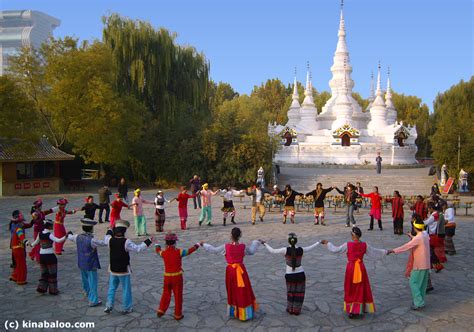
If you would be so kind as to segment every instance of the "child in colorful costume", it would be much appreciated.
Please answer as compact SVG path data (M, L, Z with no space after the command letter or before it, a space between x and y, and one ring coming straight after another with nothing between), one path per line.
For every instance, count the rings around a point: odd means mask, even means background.
M97 285L98 281L97 270L101 268L97 251L97 247L104 247L108 245L102 240L95 239L93 233L93 228L97 223L97 221L85 218L81 220L82 229L84 233L73 235L71 231L68 234L68 240L75 242L77 246L77 258L78 266L81 272L82 286L84 291L87 296L90 307L94 307L99 305L103 302L98 298Z
M346 268L344 288L344 312L348 313L351 319L363 314L367 312L371 313L375 312L375 308L369 278L363 260L365 254L374 258L382 258L389 252L384 249L376 249L364 242L360 241L362 234L361 230L357 227L353 227L351 233L352 241L345 243L338 247L334 246L332 243L325 240L321 241L322 244L327 244L328 250L334 253L347 253L348 262Z
M286 262L286 272L285 276L287 289L287 307L286 311L290 314L299 315L301 311L304 302L306 278L303 268L301 264L303 253L312 250L320 244L319 242L307 247L296 247L297 237L295 233L290 233L288 236L289 247L274 249L264 241L260 241L266 248L269 252L279 254L284 254Z
M15 210L12 214L11 226L11 242L12 256L14 259L14 264L10 280L15 282L19 285L27 284L27 276L26 253L25 248L29 241L26 240L24 228L28 228L32 226L28 225L24 226L24 218L22 214L19 210Z
M49 291L49 295L56 295L60 293L57 286L57 258L55 254L55 250L53 248L53 243L63 243L66 239L66 234L61 238L57 238L53 233L54 222L49 219L44 219L44 228L31 245L33 247L39 243L40 245L40 261L41 277L37 288L37 292L43 294Z
M164 262L164 280L163 291L159 307L157 309L157 316L160 317L165 314L169 306L171 299L171 293L173 293L175 300L175 307L174 318L180 321L183 317L182 313L183 293L183 281L182 258L191 254L197 250L200 245L196 244L188 249L182 249L176 248L176 241L178 241L178 236L174 233L168 233L165 237L166 247L163 251L160 246L156 244L156 253L162 257Z
M428 284L430 264L430 242L428 233L424 231L425 225L419 215L414 215L412 222L413 228L416 232L416 236L409 235L411 239L409 242L388 252L398 254L410 250L410 256L408 264L409 268L407 272L409 276L409 280L413 301L412 310L419 310L425 306L425 297Z
M238 319L242 321L253 319L258 306L243 260L245 255L254 255L258 248L261 242L255 240L248 248L245 244L238 243L242 233L238 227L233 227L231 234L231 243L215 247L206 243L202 243L205 250L210 252L224 255L227 262L226 275L226 283L228 307L228 313L229 317Z
M66 229L64 225L64 220L66 215L75 214L77 210L66 210L66 206L68 203L67 199L64 198L57 201L57 205L59 206L59 210L57 212L55 217L54 228L54 236L59 239L66 236ZM62 255L64 245L64 241L60 242L54 241L54 250L56 255Z
M181 191L178 195L176 199L177 202L178 200L178 212L180 219L180 225L182 230L186 230L186 225L188 214L187 206L189 197L190 198L196 198L197 194L195 194L189 195L185 187L181 185Z
M141 252L151 245L152 241L151 239L146 239L145 241L138 245L125 237L126 231L130 225L129 221L121 220L116 220L115 227L113 231L109 229L105 238L104 241L108 246L110 250L110 263L109 268L110 274L106 308L104 310L105 313L109 313L113 310L113 306L115 301L115 293L120 283L122 283L123 308L122 313L127 314L133 311L132 293L130 277L131 272L130 265L130 257L129 252Z

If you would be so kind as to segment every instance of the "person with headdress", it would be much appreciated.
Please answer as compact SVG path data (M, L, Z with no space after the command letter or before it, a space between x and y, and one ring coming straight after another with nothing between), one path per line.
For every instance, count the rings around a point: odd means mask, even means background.
M378 222L378 226L381 231L383 230L381 217L382 215L382 207L381 202L382 198L380 194L379 195L378 187L374 186L372 192L368 194L360 193L358 193L360 196L370 198L371 202L371 209L369 214L370 218L370 225L368 231L373 231L374 221L375 218Z
M317 183L316 188L312 191L307 193L305 196L312 196L314 200L314 217L315 219L314 224L317 225L319 224L319 217L321 220L321 224L325 226L324 217L325 217L324 210L324 202L326 195L334 189L334 187L331 187L324 189L321 183Z
M137 236L148 235L146 225L146 220L143 209L143 204L153 204L155 202L144 199L141 195L141 191L138 187L134 192L134 197L132 201L133 213L134 217L135 231Z
M191 254L197 250L200 246L199 242L188 249L181 249L176 247L176 243L179 239L175 233L167 233L165 237L166 248L163 251L160 245L155 245L155 252L162 257L164 264L164 278L163 291L159 306L157 309L157 316L160 317L165 314L169 306L171 299L171 293L173 293L175 301L174 319L179 320L183 318L182 310L183 296L183 281L182 258Z
M254 226L255 224L257 215L257 211L258 211L260 223L264 221L265 211L264 201L265 199L265 194L271 194L271 192L266 189L256 185L251 186L253 187L247 189L246 195L251 196L252 201L251 216L251 221Z
M346 227L349 227L351 223L354 228L356 224L356 221L354 217L354 210L356 210L357 206L357 199L360 195L355 191L355 187L352 184L348 183L347 184L343 191L336 187L336 192L337 190L339 194L343 195L343 199L346 207Z
M362 234L361 230L357 227L353 227L351 233L352 241L347 242L339 246L335 246L330 242L322 239L321 243L326 245L329 251L335 253L346 253L348 261L346 267L344 287L344 312L348 313L350 319L354 318L365 313L371 313L375 312L375 307L370 283L363 259L366 254L370 257L379 259L383 257L389 252L384 249L379 249L372 247L365 242L360 241Z
M64 222L66 215L75 214L77 210L66 210L66 205L68 204L68 200L65 198L63 198L59 200L58 199L57 204L59 208L55 215L54 230L54 236L57 238L61 238L66 236L66 230ZM62 255L64 245L64 241L60 242L54 242L54 249L56 255Z
M233 199L234 195L240 195L244 193L244 190L242 190L238 191L233 188L230 186L226 189L221 190L222 193L223 191L223 207L221 210L223 213L223 225L226 226L226 221L228 216L230 215L232 224L236 224L235 221L236 210L233 204Z
M121 212L123 207L130 208L128 204L124 201L124 199L121 194L114 194L115 199L111 204L110 223L110 227L112 230L115 226L115 221L121 219Z
M123 307L122 314L127 314L133 311L132 290L130 276L131 272L130 263L130 252L141 252L147 249L152 244L153 238L149 238L137 245L124 236L131 223L125 220L116 220L114 230L108 229L104 242L108 245L110 254L109 263L109 272L110 272L108 293L106 306L103 312L108 313L112 312L115 301L115 294L120 282L122 285L122 303Z
M290 220L292 224L295 222L295 202L296 196L300 195L302 196L304 195L292 189L291 185L287 184L284 191L279 191L278 194L283 196L285 204L284 202L283 220L283 224L286 224L288 213L290 216Z
M450 255L454 255L456 254L456 250L454 245L453 238L455 235L456 226L454 208L451 206L445 205L444 208L445 230L446 235L445 240L445 250L446 254Z
M395 190L394 193L393 197L384 199L386 202L391 204L392 208L392 214L393 222L394 234L401 235L403 235L403 227L404 211L403 209L404 201L399 192L399 191Z
M211 198L217 194L218 194L220 190L212 191L209 189L209 185L206 183L202 185L202 190L200 191L201 203L202 208L201 211L199 219L199 227L203 223L206 218L207 220L207 224L208 226L212 226L211 222L212 220L212 202Z
M412 225L415 233L415 237L410 233L408 234L411 240L405 244L389 251L389 253L399 254L406 251L410 251L410 254L406 276L409 276L409 282L413 300L412 309L417 310L423 308L425 305L425 297L427 290L429 276L430 262L430 242L428 233L425 230L425 225L421 217L415 214L412 220Z
M186 187L182 186L181 185L181 190L177 197L176 196L176 200L178 203L178 212L180 219L180 225L182 230L186 230L186 226L188 214L188 207L187 209L189 197L195 199L197 195L198 194L194 193L192 195L188 195Z
M240 228L234 227L231 232L231 242L218 247L202 242L201 243L205 250L209 252L224 255L227 262L226 273L227 307L227 313L230 318L236 318L242 321L246 321L254 318L258 306L247 271L244 264L244 257L247 255L254 255L261 243L255 239L249 247L244 244L239 242L242 234Z
M98 278L97 270L101 268L98 255L97 248L107 246L107 243L103 240L94 239L93 229L97 222L91 219L85 218L81 219L81 223L83 234L72 234L72 232L68 232L67 239L76 243L77 249L77 263L81 273L82 285L84 293L87 295L89 307L93 307L101 305L102 301L99 299L97 290Z
M36 291L41 294L48 292L51 295L56 295L60 293L57 286L57 258L55 254L55 250L53 247L53 243L64 243L67 237L65 233L61 238L55 237L53 230L55 223L49 219L44 219L44 228L42 232L38 234L34 242L30 244L33 248L36 244L40 244L40 263L41 277Z
M288 242L290 246L278 249L273 249L267 242L260 240L260 241L270 253L280 254L284 254L286 262L286 272L285 276L287 289L287 307L286 311L290 314L295 315L299 315L301 311L304 302L306 278L301 262L303 257L303 253L308 252L318 246L321 242L317 242L310 246L306 247L296 247L298 239L295 233L288 233Z
M57 211L60 208L57 206L46 210L42 210L43 200L39 198L34 201L31 210L31 214L32 218L31 222L33 225L33 238L36 239L39 234L43 231L44 227L44 221L47 215ZM36 244L29 253L30 258L38 263L40 259L40 243Z
M156 231L159 232L163 232L164 230L165 216L166 218L165 211L165 203L170 203L171 201L165 199L164 194L162 190L159 190L156 195L154 202L155 206L155 223Z
M27 283L27 276L26 253L25 248L29 241L26 238L24 229L32 226L26 225L24 223L25 220L22 213L18 210L14 210L12 214L11 225L10 223L11 237L10 246L12 251L13 263L13 268L12 273L9 279L15 282L19 285L23 285Z
M92 195L89 195L86 199L86 201L84 205L81 209L81 211L85 211L84 218L94 220L95 218L95 214L97 209L100 209L100 206L98 204L94 203L94 199Z

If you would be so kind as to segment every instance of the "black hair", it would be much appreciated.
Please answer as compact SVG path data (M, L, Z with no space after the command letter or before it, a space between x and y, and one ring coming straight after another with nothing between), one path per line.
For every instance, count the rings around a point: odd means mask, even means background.
M395 193L397 197L401 197L401 196L398 190L395 190L394 193Z
M118 227L114 227L113 232L115 237L116 236L123 236L125 233L127 229L128 228L120 226Z
M296 268L296 248L297 238L295 233L290 233L288 236L288 241L290 245L291 263L291 265L293 272Z
M85 232L92 233L93 231L93 226L90 226L82 225L82 230Z
M51 223L45 223L44 226L46 229L51 230L52 230L54 225Z
M176 240L166 240L165 242L167 243L165 244L171 246L176 244Z
M352 228L352 233L353 233L359 237L360 239L362 236L362 231L359 229L361 228L355 227Z
M429 202L427 206L428 209L431 209L436 210L436 206L435 206L434 202Z
M14 218L18 218L21 212L18 210L14 210L12 213L12 217Z
M316 186L321 186L322 188L322 183L318 182Z
M291 191L292 190L291 185L287 184L285 187L285 190L287 190Z
M93 200L93 196L91 195L90 194L87 198L87 200L91 199L92 198Z
M422 195L419 195L416 197L422 200L424 199Z
M241 232L240 228L236 227L234 227L231 232L232 239L235 241L238 241L239 240L241 236Z
M35 206L32 206L30 210L30 214L34 214L32 213L36 212L36 210Z
M375 187L378 193L379 189L378 186L374 186L374 189Z

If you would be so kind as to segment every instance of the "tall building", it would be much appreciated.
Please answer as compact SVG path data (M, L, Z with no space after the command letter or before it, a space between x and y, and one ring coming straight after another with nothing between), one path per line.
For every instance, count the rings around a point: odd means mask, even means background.
M0 75L4 74L8 67L8 57L14 55L18 54L22 47L30 47L37 48L51 36L54 29L60 25L60 20L41 12L32 10L6 10L0 12Z
M288 122L283 126L274 124L269 126L269 134L281 137L281 147L274 156L274 162L281 164L344 164L351 165L374 163L376 156L380 153L385 163L389 163L393 165L416 164L415 156L417 149L415 142L417 135L416 127L407 126L402 123L397 122L397 111L392 101L391 81L388 76L385 96L381 86L380 63L378 68L375 95L372 82L372 90L369 107L364 111L357 101L352 96L354 82L351 77L352 70L346 38L346 30L343 9L341 4L338 34L338 40L331 67L332 77L329 83L331 91L331 97L318 113L313 100L311 76L309 66L306 79L305 99L300 106L296 77L294 84L293 100L288 113Z

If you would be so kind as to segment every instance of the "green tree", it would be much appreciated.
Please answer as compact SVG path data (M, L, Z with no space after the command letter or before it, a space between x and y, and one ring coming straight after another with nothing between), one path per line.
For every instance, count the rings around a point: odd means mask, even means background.
M433 155L438 165L446 164L449 170L454 170L456 174L451 173L450 175L456 177L459 171L457 163L458 149L458 138L460 138L461 147L460 162L460 166L471 174L474 172L474 138L472 126L474 122L474 76L467 82L463 81L453 86L445 92L438 94L434 102L434 118L436 129L430 139L433 151Z
M291 93L279 79L270 79L258 86L254 86L250 96L260 98L263 104L266 123L271 122L284 123L287 121L288 101L288 96L291 96Z
M421 99L415 96L409 96L402 94L395 93L392 93L392 98L394 105L397 110L397 120L401 121L405 124L416 125L418 136L416 142L418 149L417 156L422 157L427 157L431 155L431 148L429 138L433 129L431 124L428 105L422 103Z

